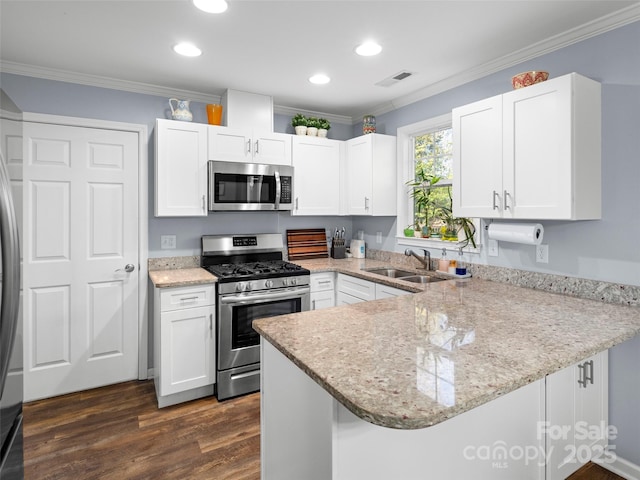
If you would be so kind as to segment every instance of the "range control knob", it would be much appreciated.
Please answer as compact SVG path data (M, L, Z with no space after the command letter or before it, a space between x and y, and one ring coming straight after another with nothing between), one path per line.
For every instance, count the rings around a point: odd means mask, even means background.
M271 280L266 280L265 283L265 287L268 288L272 288L273 286L273 281Z
M241 292L243 292L251 290L250 285L249 283L238 283L236 286L236 291Z
M297 279L295 278L290 278L289 283L292 287L293 286L297 285Z

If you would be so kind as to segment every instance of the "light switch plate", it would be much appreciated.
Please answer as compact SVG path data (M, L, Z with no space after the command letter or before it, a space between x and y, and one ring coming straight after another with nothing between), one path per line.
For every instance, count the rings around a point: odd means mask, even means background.
M376 242L379 244L383 243L382 242L382 232L376 232Z
M175 249L176 247L177 240L176 235L161 235L161 249Z

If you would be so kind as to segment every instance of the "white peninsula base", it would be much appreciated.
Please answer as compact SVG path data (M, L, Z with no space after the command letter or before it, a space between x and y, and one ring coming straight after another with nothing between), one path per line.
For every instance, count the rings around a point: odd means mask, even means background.
M539 380L497 399L428 428L413 430L398 430L374 425L355 416L267 341L262 339L261 453L262 480L377 480L399 479L408 480L445 479L545 479L545 435L539 431L545 418L545 381Z

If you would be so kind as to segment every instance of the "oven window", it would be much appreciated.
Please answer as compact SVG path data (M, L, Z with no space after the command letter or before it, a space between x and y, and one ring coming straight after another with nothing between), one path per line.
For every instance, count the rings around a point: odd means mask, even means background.
M260 344L259 335L252 327L253 320L291 313L301 312L301 298L282 300L251 305L233 306L232 333L232 349L241 348Z
M269 175L234 174L228 173L216 173L214 193L216 203L275 203L275 195L276 191L275 176Z

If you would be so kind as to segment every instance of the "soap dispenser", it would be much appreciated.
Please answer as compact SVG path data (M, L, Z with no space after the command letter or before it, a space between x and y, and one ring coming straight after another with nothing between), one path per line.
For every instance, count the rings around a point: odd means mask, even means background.
M449 263L449 261L446 256L446 250L444 247L442 250L442 256L439 260L438 265L438 270L442 272L448 273Z

